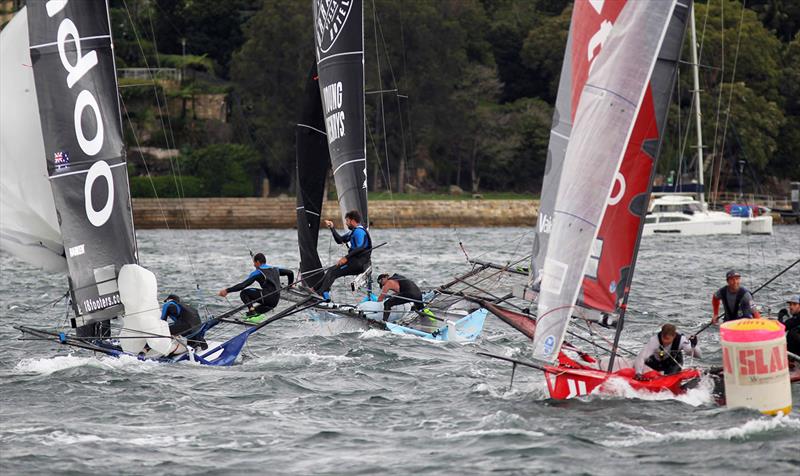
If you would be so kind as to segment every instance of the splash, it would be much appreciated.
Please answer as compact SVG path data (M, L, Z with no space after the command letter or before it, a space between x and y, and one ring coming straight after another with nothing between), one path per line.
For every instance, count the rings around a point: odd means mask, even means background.
M14 368L14 373L27 374L36 374L45 376L68 369L84 367L90 368L109 369L123 369L127 371L133 371L146 369L162 365L153 361L141 361L131 356L122 356L118 358L110 357L79 357L72 354L64 356L60 356L49 358L44 358L22 359Z
M626 380L619 378L610 378L602 387L598 387L593 394L602 399L615 398L636 399L650 401L675 400L696 407L714 403L713 389L714 385L712 380L708 377L704 376L696 387L689 390L682 394L676 395L667 390L659 392L655 392L633 389Z
M633 435L623 440L613 440L602 442L603 446L614 447L628 447L663 442L695 441L702 440L745 440L752 436L780 429L786 429L800 432L800 419L784 416L778 416L770 418L760 418L747 421L740 426L731 428L694 430L659 433L639 426L635 426L622 423L610 423L606 426L619 430L630 432Z

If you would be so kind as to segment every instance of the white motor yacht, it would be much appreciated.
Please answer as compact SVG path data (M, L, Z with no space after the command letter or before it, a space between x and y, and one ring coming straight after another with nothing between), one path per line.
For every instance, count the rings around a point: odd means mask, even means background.
M699 201L690 196L682 195L666 195L655 199L650 204L643 229L643 235L664 234L701 235L734 234L738 235L742 233L743 220L722 212L704 210Z

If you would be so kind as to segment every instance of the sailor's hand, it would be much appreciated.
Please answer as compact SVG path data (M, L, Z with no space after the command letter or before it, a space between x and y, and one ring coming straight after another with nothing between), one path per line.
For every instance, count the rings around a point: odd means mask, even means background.
M634 377L635 380L640 381L645 381L650 380L646 378L640 373L636 373Z
M696 335L689 337L689 341L690 343L692 348L694 348L697 346L698 340L698 339Z
M337 263L340 266L342 266L346 264L347 262L347 258L345 257L343 257L339 259Z
M226 297L228 293L229 292L225 289L223 289L219 291L218 295L222 297Z
M334 226L333 222L329 220L324 220L324 222L325 226L329 228L333 228Z
M719 316L714 315L716 316L713 316L711 321L712 325L716 325L718 323L719 317Z

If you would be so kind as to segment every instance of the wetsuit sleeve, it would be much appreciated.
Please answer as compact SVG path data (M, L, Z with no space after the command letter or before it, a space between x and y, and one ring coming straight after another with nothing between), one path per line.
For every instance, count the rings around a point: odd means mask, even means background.
M699 345L693 348L692 347L690 342L688 338L684 336L681 336L680 348L686 355L690 355L701 359L702 355L699 349Z
M256 272L251 273L246 280L238 284L226 289L227 293L240 291L246 288L255 282L258 275L258 271L254 271Z
M343 235L341 235L337 232L335 228L331 227L330 229L334 239L337 244L342 244L348 242L350 238L351 232L348 232Z
M162 306L161 320L165 320L169 317L177 318L180 313L180 308L178 304L173 301L169 301Z
M644 373L645 361L658 350L659 345L657 336L653 336L641 350L637 356L634 365L636 374L640 374Z
M282 276L287 276L289 284L290 284L294 282L294 274L291 270L282 268L278 268L279 275Z
M352 257L357 254L362 254L361 250L365 249L367 244L366 233L363 229L358 228L351 233L353 243L347 255L346 256L348 259Z

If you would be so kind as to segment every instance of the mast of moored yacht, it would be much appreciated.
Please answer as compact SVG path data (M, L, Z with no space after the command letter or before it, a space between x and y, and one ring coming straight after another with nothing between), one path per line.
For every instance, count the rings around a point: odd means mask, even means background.
M691 53L693 80L693 100L695 107L695 121L696 129L698 162L697 169L699 185L699 199L702 209L706 209L704 189L703 160L703 147L701 123L702 116L701 112L700 101L699 68L697 49L697 41L694 4L692 5L690 16L691 42Z

